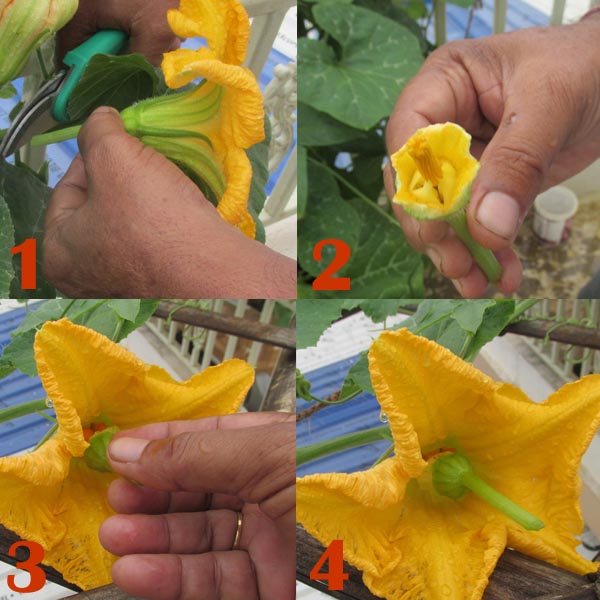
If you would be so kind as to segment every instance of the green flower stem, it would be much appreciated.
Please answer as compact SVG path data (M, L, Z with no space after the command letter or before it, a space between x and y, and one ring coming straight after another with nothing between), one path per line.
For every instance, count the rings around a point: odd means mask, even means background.
M523 527L528 530L538 530L544 528L544 523L539 519L490 486L479 478L474 472L469 460L463 455L459 453L444 454L433 461L432 468L432 481L437 492L442 495L460 501L470 490L483 500Z
M57 143L76 138L82 128L81 124L76 126L70 127L34 136L31 141L31 146L35 147L44 146Z
M24 416L48 409L48 405L46 403L46 399L39 399L2 410L0 412L0 423L6 422Z
M543 528L545 523L530 513L487 484L479 478L473 472L462 474L461 480L464 485L483 500L523 527L528 530L539 530Z
M317 459L323 456L331 454L355 447L382 440L391 440L392 438L389 426L386 425L340 436L333 439L315 443L311 445L299 448L297 451L297 466Z
M496 283L500 280L502 273L502 267L491 250L483 247L474 240L468 228L466 214L464 210L460 210L445 219L464 243L487 278L489 282Z

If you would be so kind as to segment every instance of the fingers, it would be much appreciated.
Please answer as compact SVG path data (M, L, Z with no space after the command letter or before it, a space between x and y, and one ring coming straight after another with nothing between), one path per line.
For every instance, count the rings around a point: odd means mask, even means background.
M45 230L54 229L59 223L68 218L76 211L84 205L87 199L87 182L84 164L81 155L78 154L62 179L57 185L50 199L45 218Z
M566 142L569 132L567 127L568 119L548 118L552 111L547 99L539 98L527 86L524 91L507 95L503 117L498 129L481 157L481 168L473 186L471 203L468 208L469 229L477 241L486 247L497 250L509 247L514 240L525 217L536 196L540 191L557 152Z
M295 475L295 422L291 419L286 422L239 429L222 429L210 431L188 431L165 439L151 440L128 437L117 437L110 443L108 454L113 470L128 478L146 486L165 491L180 491L234 495L247 502L260 504L263 511L272 519L277 519L292 511L295 501L294 485Z
M107 519L100 528L99 535L102 545L110 552L119 556L130 554L196 554L214 551L228 551L232 550L236 536L238 520L238 512L229 510L212 510L207 512L160 514L161 515L116 515ZM239 545L240 549L247 549L245 544L256 532L256 519L249 515L245 515Z
M107 148L118 139L125 137L131 137L126 134L124 125L119 113L115 109L108 107L100 107L89 117L83 126L78 136L78 147L85 163L93 156L95 150Z
M214 552L198 555L178 555L174 554L152 555L132 555L121 558L113 565L112 572L113 579L117 586L131 595L145 598L149 600L200 600L259 600L259 596L253 566L248 554L242 551ZM280 600L288 600L294 597L288 594L282 594ZM275 596L264 596L264 600L274 600Z
M175 512L191 512L212 509L222 509L239 510L243 504L242 501L232 496L217 494L182 492L167 492L136 485L124 479L116 479L110 486L108 490L108 501L116 512L124 514L159 514Z

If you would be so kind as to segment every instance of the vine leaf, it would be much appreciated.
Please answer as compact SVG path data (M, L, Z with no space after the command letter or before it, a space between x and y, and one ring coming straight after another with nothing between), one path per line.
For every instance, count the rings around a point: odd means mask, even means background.
M271 124L268 116L265 120L265 128L266 136L264 140L250 148L246 152L251 164L253 173L250 193L248 203L248 209L256 225L256 240L262 243L266 241L266 234L264 226L259 217L264 207L267 196L266 192L266 188L269 178L269 151L272 137Z
M342 143L358 139L363 139L367 136L363 131L349 126L335 119L329 115L299 101L298 106L298 120L301 125L298 132L299 143L308 146L324 146Z
M68 111L72 121L79 121L85 119L97 108L101 106L110 106L120 111L141 100L154 96L158 91L160 80L153 66L140 54L117 56L98 54L91 59L81 79L72 93L68 106Z
M2 195L0 193L0 298L7 298L10 294L11 283L14 277L13 260L9 250L15 245L14 238L14 227L8 206Z
M11 298L52 298L56 297L56 291L42 276L43 244L43 224L46 209L52 190L44 184L34 172L27 168L10 165L4 161L0 161L0 193L9 208L14 228L14 241L16 245L21 245L27 239L36 239L37 243L36 263L37 267L37 280L38 286L36 290L22 290L20 286L21 278L21 255L12 256L15 275L11 288Z
M303 85L298 88L299 100L354 128L368 130L390 113L403 86L418 70L423 60L419 41L407 28L387 18L361 7L349 5L340 10L336 3L327 3L314 6L313 15L316 23L340 45L339 57L333 47L322 40L303 38L299 39L299 53L302 58L298 67L299 75Z

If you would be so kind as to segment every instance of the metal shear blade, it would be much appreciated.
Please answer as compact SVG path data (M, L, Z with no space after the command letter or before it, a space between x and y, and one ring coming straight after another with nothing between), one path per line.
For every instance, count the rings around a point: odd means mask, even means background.
M27 103L18 115L0 144L0 158L6 158L12 155L21 147L29 142L33 136L46 132L58 124L51 115L54 101L68 77L69 70L61 72L45 84L39 91L34 98Z

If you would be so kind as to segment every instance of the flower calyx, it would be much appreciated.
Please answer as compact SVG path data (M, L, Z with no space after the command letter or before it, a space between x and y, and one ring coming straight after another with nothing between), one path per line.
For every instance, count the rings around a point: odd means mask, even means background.
M460 453L454 452L441 455L432 463L432 476L434 487L439 494L455 500L461 500L470 491L474 493L480 498L526 529L538 531L544 527L544 523L538 518L487 484L476 475L468 459Z
M107 449L109 444L113 437L121 429L116 426L107 427L104 423L92 423L89 428L84 428L84 436L89 443L89 447L85 451L83 458L85 462L91 469L102 472L113 472L107 458Z

